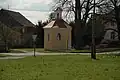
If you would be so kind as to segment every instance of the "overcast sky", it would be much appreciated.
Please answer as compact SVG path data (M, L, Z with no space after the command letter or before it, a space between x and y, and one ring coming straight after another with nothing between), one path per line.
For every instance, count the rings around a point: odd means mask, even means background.
M52 0L0 0L0 8L3 8L19 12L24 15L24 16L35 24L36 24L38 20L42 20L43 21L47 20L48 16L48 15L50 12L51 6L53 2Z

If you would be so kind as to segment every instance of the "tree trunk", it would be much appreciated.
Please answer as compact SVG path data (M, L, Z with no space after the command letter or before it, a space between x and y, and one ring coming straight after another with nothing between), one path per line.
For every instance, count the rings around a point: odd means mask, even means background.
M75 0L75 23L77 23L77 21L81 20L81 11L80 0Z
M7 41L6 39L4 40L5 46L5 52L8 52L8 48Z
M82 26L81 21L81 9L80 0L75 0L75 46L73 46L77 49L81 49L79 48L84 44L80 44L83 43L81 35L82 35L81 31L82 33L81 29L82 31L81 26Z
M115 17L117 25L118 33L118 38L120 41L120 16L119 7L117 6L115 6Z

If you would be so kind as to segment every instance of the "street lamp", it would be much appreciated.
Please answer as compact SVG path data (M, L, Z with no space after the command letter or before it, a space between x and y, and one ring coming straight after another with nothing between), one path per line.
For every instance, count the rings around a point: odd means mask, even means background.
M91 57L92 59L96 59L96 53L95 40L95 34L94 30L95 24L95 0L94 1L93 13L92 17L93 19L92 23L93 21L92 26L92 40L91 53Z
M36 43L35 45L37 35L35 34L32 35L33 40L33 44L34 52L34 56L35 58L35 53Z

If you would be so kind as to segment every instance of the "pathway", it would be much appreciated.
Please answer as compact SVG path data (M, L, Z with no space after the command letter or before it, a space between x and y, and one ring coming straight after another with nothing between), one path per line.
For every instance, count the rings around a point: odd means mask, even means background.
M24 58L28 56L33 56L35 54L33 52L29 52L25 53L0 53L0 54L9 55L11 56L9 57L0 57L0 59L15 59ZM67 55L65 54L70 55L78 54L83 55L91 55L91 53L44 53L36 52L35 55L37 56L44 55ZM120 51L116 51L112 52L108 52L98 53L96 54L120 54Z

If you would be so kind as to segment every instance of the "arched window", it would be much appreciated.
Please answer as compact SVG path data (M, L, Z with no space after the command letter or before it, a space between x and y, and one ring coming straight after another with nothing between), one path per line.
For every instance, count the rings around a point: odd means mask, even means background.
M61 40L61 34L59 32L57 35L57 40Z
M115 31L111 32L111 39L115 39L115 32L113 32Z
M112 23L111 21L111 26L115 27L113 26L115 26L113 21Z
M59 13L57 13L57 19L59 19Z

